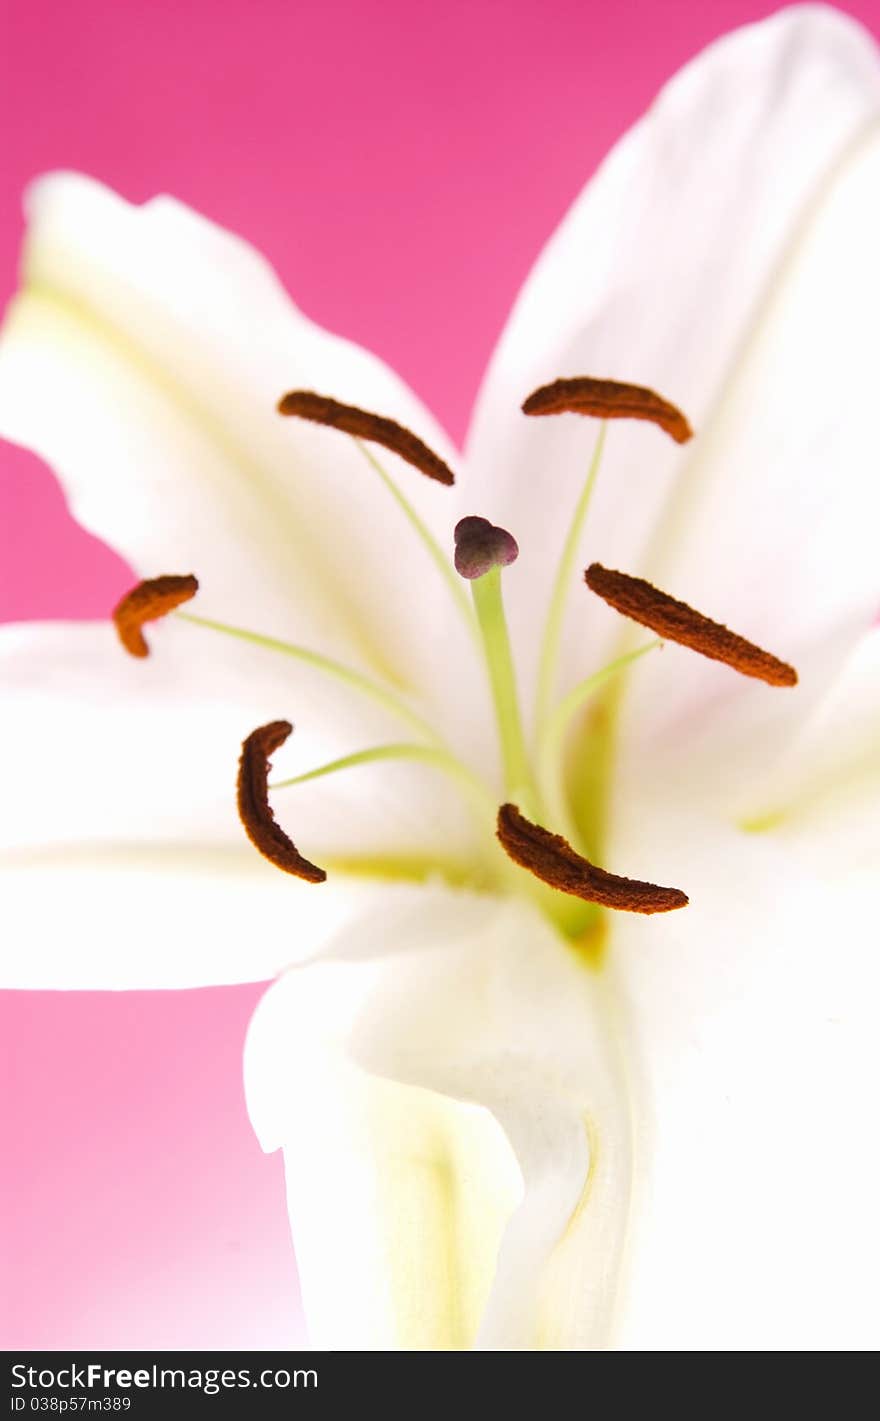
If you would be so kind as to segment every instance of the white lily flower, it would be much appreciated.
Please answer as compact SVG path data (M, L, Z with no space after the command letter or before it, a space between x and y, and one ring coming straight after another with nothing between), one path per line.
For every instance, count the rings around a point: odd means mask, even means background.
M291 1219L312 1341L337 1348L832 1348L876 1345L871 1301L878 1272L875 1024L880 662L875 383L880 301L880 63L870 38L838 13L809 5L732 35L686 67L605 163L540 257L493 357L462 460L414 396L375 358L309 323L253 250L166 197L134 208L83 176L54 175L33 187L23 281L0 340L0 430L52 464L79 519L147 577L198 573L199 600L150 630L151 660L125 658L106 624L15 627L4 634L5 982L26 987L156 987L258 980L279 974L252 1022L244 1061L251 1117L266 1149L285 1149ZM658 584L798 668L798 685L769 686L679 644L656 650L581 580L593 560ZM297 732L275 759L278 781L347 759L346 765L272 794L275 812L328 881L300 882L263 861L245 841L230 791L239 744L257 727L289 715ZM676 401L697 434L683 446L646 421L595 425L572 414L526 419L519 404L535 387L581 375L640 384ZM313 390L405 425L458 474L449 490L367 443L274 410L285 390ZM604 869L685 889L690 905L654 915L605 908L545 885L556 871L593 882L583 856ZM451 561L454 525L473 514L499 522L519 541L519 561L472 581L477 616ZM282 859L293 850L262 804L265 742L242 771L248 832ZM495 837L495 810L507 800L528 818L501 820L509 859ZM567 854L535 825L566 835Z

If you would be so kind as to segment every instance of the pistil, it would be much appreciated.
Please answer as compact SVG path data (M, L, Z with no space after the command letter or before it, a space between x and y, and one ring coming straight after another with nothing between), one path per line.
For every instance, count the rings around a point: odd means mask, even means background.
M455 567L470 583L497 721L507 794L523 798L537 813L539 800L524 737L515 672L502 596L501 571L518 557L518 546L510 533L480 517L466 517L455 528Z

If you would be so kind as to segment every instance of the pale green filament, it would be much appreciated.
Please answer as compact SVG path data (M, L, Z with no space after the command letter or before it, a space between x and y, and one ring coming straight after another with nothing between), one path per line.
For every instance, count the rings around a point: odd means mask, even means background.
M575 509L560 559L546 619L538 676L536 707L536 723L540 734L548 715L555 688L558 661L566 602L570 592L573 572L577 556L580 537L600 467L607 429L607 421L602 421L584 486Z
M385 485L408 520L444 579L460 612L463 616L472 635L476 638L477 632L471 607L461 580L456 572L450 559L440 546L417 512L367 444L357 437L353 437L358 448Z
M275 651L313 666L372 699L406 722L420 734L436 744L441 744L441 739L430 725L391 690L354 669L310 649L194 614L178 611L173 615L190 623Z
M342 770L385 760L411 759L431 765L450 774L460 782L479 810L481 819L487 814L492 821L496 812L496 803L482 782L459 760L450 752L438 746L429 746L410 743L392 743L349 754L292 778L277 782L269 787L276 790L295 786Z
M537 755L539 782L546 799L553 821L568 838L575 837L575 830L561 786L564 743L573 718L607 681L650 651L661 646L663 642L655 640L632 652L618 657L574 687L559 703L546 721L539 735Z
M506 792L518 806L533 816L539 811L539 798L525 744L513 662L501 591L501 567L495 566L482 576L471 581L471 589L479 626L500 737Z

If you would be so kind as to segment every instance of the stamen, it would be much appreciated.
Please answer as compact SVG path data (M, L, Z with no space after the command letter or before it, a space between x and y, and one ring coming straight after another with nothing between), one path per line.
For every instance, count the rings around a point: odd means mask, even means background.
M476 636L476 626L470 601L445 552L395 481L391 477L374 453L364 441L354 437L353 442L387 489L413 528L449 589L456 604L465 621L471 635Z
M603 420L601 424L584 486L575 509L559 562L548 609L543 638L536 694L535 718L540 734L545 724L555 687L565 611L573 582L573 573L582 531L598 475L607 431L607 422Z
M255 729L243 742L239 766L237 789L238 812L248 837L261 854L277 867L288 873L313 883L325 882L326 872L303 857L275 820L268 800L268 778L270 767L269 756L284 743L294 728L288 721L276 721Z
M675 406L647 387L611 380L588 377L577 377L557 380L534 391L521 406L526 415L539 416L570 412L603 418L634 418L655 423L680 444L692 439L693 432L684 414Z
M455 567L460 576L468 580L473 580L483 577L491 568L508 566L517 559L519 551L517 542L508 531L479 516L469 516L460 520L454 530L455 551L454 556Z
M287 393L278 402L278 412L286 416L296 416L379 444L396 454L428 477L447 486L454 485L454 475L442 459L411 431L393 420L309 391L300 390Z
M439 737L433 727L414 711L390 688L358 671L308 648L254 632L250 630L181 611L177 616L183 621L287 656L312 666L379 703L428 739L437 742Z
M659 639L618 657L576 685L557 705L540 730L538 739L537 756L539 783L553 820L564 829L574 831L562 784L563 752L566 736L575 717L607 682L650 651L661 647L663 643Z
M340 757L299 775L269 785L270 790L289 788L349 769L382 761L411 760L433 766L448 773L459 782L477 811L482 823L488 814L490 821L495 812L495 803L482 781L464 763L443 747L403 742L377 746Z
M584 573L586 584L616 610L656 632L661 637L680 643L711 659L723 662L744 675L758 679L774 686L795 686L798 680L796 669L759 647L656 588L645 580L607 569L595 562Z
M166 615L195 596L199 585L195 575L163 575L139 583L122 598L113 611L112 615L121 644L133 657L144 658L151 653L142 631L143 624Z
M614 875L593 865L574 851L568 841L527 820L512 803L500 806L497 821L497 837L508 856L516 863L550 886L560 891L608 908L645 914L669 911L687 906L689 899L682 891Z

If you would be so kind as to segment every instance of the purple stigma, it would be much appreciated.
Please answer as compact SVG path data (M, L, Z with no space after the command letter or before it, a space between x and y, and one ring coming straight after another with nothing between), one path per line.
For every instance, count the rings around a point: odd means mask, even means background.
M457 573L469 580L475 580L483 576L494 567L504 567L514 562L518 556L518 544L510 533L479 516L468 516L459 521L454 530L455 548L454 562Z

